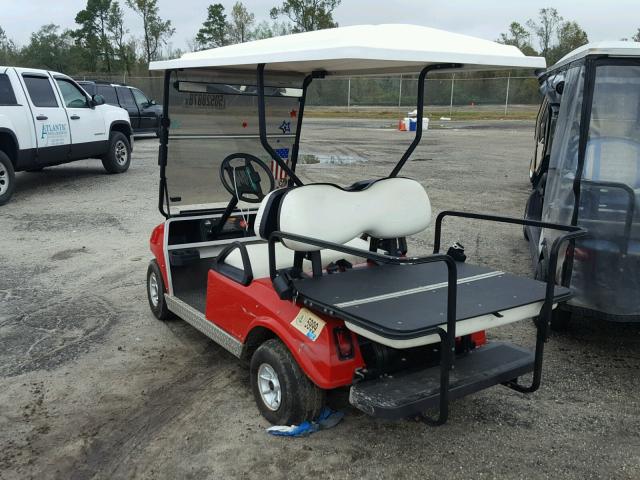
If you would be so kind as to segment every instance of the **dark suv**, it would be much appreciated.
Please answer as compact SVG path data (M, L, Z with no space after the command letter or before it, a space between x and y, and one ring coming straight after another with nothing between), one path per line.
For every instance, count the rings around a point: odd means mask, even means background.
M130 118L131 126L135 134L154 134L159 136L160 120L162 113L162 106L157 104L154 100L150 100L141 90L127 85L117 84L101 81L77 81L90 95L101 95L107 104L118 106L128 111Z

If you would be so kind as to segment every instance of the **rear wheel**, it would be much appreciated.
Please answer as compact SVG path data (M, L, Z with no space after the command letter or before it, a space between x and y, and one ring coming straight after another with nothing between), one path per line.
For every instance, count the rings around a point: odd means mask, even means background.
M3 205L7 203L11 197L13 193L15 181L15 174L13 166L10 159L4 152L0 151L0 205Z
M123 133L116 131L110 133L109 148L107 152L102 158L102 162L104 167L107 172L112 174L123 173L128 170L131 160L131 149L129 140Z
M263 416L274 425L290 425L317 418L323 408L325 399L325 392L312 383L302 371L285 345L279 339L270 339L260 345L252 357L250 366L251 386L257 406Z
M150 308L156 318L163 321L168 319L170 315L164 296L166 290L165 288L162 274L156 260L150 262L147 273L147 295Z

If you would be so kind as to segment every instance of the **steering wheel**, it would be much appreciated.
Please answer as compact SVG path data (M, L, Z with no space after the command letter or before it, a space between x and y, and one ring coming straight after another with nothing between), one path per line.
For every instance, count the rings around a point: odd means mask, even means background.
M253 155L244 153L235 153L226 157L223 161L220 168L220 177L222 184L225 188L233 197L246 202L253 203L260 203L266 195L261 186L261 176L258 172L261 168L269 180L269 187L266 191L267 194L275 188L275 179L270 169L257 157ZM254 168L254 165L258 167L258 169Z

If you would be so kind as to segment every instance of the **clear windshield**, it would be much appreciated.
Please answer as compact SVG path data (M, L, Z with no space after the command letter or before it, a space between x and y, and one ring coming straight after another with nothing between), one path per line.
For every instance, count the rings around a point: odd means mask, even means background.
M242 153L253 155L263 162L279 180L283 180L285 175L260 144L258 122L258 99L256 95L255 74L222 75L212 72L191 71L172 73L169 90L169 116L171 120L166 171L168 195L172 213L181 210L201 209L229 201L231 196L220 181L220 167L224 159L231 154ZM298 105L301 92L302 78L266 76L266 125L270 143L282 159L289 161L295 137ZM260 182L264 193L268 192L269 181L266 173L257 168L261 178Z
M615 315L640 315L637 293L640 289L640 66L621 62L597 65L596 71L587 146L583 164L578 211L578 224L588 229L591 237L576 243L572 273L572 285L577 292L572 304ZM568 76L559 117L558 129L552 152L552 168L546 196L546 219L569 224L575 207L573 188L577 167L582 80L573 79L579 90L571 91Z

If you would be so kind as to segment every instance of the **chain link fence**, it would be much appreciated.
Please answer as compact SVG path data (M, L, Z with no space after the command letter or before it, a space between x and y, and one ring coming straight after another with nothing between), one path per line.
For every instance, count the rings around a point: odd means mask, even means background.
M494 112L504 115L520 111L534 111L540 100L537 81L534 77L508 76L477 78L452 74L451 76L425 80L425 105L428 110L450 115L461 111L478 110ZM312 107L345 110L377 109L382 110L396 109L405 112L416 107L418 77L408 77L371 77L331 78L314 81L309 88L307 104ZM161 103L162 98L163 80L161 76L139 76L92 74L75 75L75 80L96 80L127 84L139 88L149 97Z

